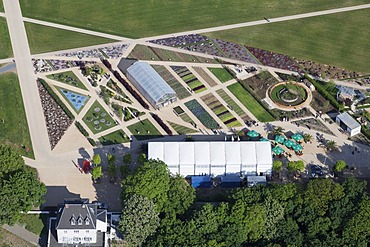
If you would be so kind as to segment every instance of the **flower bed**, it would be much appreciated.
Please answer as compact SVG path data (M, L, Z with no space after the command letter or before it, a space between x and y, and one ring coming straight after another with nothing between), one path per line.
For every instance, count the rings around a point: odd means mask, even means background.
M217 122L213 119L205 109L194 99L185 103L185 105L199 120L206 128L211 129L216 129L220 127Z
M295 61L289 57L285 55L276 53L269 51L251 47L247 47L248 50L264 65L277 68L303 73L303 71Z
M187 67L181 66L171 66L171 67L181 78L189 87L193 92L198 93L199 93L206 90L207 88L190 72Z
M243 87L248 86L258 98L260 100L264 99L266 96L266 92L270 87L271 86L279 82L278 81L275 77L274 77L267 71L262 71L262 72L254 76L240 82L243 86Z
M85 123L94 134L101 132L110 128L116 125L116 123L98 102L99 101L95 101L87 112L83 118L84 123Z
M205 71L200 67L194 67L192 68L196 71L195 72L199 74L210 87L216 86L217 84L217 82L208 75L206 71Z
M220 89L215 92L228 104L227 107L229 108L233 111L245 121L250 121L251 119L244 111L223 89Z
M212 40L221 50L226 56L228 58L229 58L246 62L254 63L258 63L258 62L249 52L246 48L239 44L221 40L219 39L212 39Z
M71 85L84 90L88 90L87 89L85 86L77 77L72 71L66 71L68 72L64 72L55 74L47 75L47 78L51 79L67 84Z

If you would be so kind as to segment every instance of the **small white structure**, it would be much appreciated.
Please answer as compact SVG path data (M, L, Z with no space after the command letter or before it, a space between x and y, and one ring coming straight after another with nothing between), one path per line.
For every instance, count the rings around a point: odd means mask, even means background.
M247 176L247 183L248 187L251 187L257 185L266 185L267 183L267 181L266 176Z
M271 144L268 142L150 142L148 145L148 159L158 159L164 161L167 165L171 173L185 176L202 175L221 176L229 174L234 174L240 176L244 175L271 174L272 162Z
M361 125L353 118L346 112L344 112L336 117L336 121L339 126L345 131L349 134L350 138L351 137L361 132Z

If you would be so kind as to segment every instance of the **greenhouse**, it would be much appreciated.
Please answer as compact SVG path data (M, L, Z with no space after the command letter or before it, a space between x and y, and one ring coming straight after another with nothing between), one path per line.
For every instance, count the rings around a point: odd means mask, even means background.
M123 71L126 75L129 80L154 108L159 109L167 105L176 101L177 97L176 93L148 63L139 61L134 63L134 64L127 68L127 71Z

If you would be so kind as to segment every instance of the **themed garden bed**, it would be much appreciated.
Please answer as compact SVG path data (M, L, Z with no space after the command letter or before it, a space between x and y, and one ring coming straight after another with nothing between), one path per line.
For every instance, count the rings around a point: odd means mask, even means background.
M197 77L196 77L189 71L187 67L181 66L171 66L171 67L181 78L188 86L191 90L192 92L199 93L206 90L208 89L199 81Z
M231 110L233 111L245 121L248 121L252 119L242 110L242 109L223 89L220 89L216 91L223 100L227 103L227 107Z
M111 128L116 125L114 120L112 118L105 110L97 101L95 101L87 112L85 116L84 115L83 120L85 123L94 134L104 131Z
M179 125L179 124L168 121L169 125L177 132L177 134L181 135L186 134L196 133L197 131L197 130L186 127L187 126Z
M271 86L276 84L277 82L278 84L278 80L274 77L267 71L262 71L262 72L254 76L240 82L243 87L248 87L258 98L260 100L264 99L266 97L266 93Z
M74 86L81 89L86 90L88 89L85 86L77 77L72 71L68 71L66 72L59 73L57 74L53 74L47 75L47 78L55 80L69 85Z
M219 124L215 121L205 109L194 99L185 103L185 105L199 120L206 128L211 129L216 129L220 128Z
M177 107L173 108L174 113L183 120L183 121L191 124L196 128L196 124L194 122L186 112L185 114L185 111L179 106L175 106Z
M285 82L274 85L271 89L270 88L269 94L272 101L279 105L286 106L294 107L299 105L303 103L307 100L308 94L308 93L304 87L295 82Z
M198 75L202 77L207 84L211 87L216 86L217 84L217 82L208 75L206 71L205 71L200 67L193 67L193 68Z
M258 63L258 62L250 53L245 47L239 44L226 41L218 39L212 39L212 40L220 49L226 56L228 58L242 61L252 63Z
M298 125L307 127L307 128L311 129L325 133L332 135L334 135L334 133L319 120L315 118L311 118L307 119L294 121L292 123L298 124Z
M63 97L73 109L76 113L78 113L82 110L84 106L87 102L89 100L89 96L84 95L77 93L73 91L67 90L67 89L55 86L56 89L60 92Z

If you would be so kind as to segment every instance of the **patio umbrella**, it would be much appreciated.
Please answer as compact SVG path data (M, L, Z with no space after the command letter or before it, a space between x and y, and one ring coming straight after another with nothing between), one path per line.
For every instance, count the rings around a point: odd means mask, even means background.
M280 135L278 135L275 137L275 141L279 143L284 143L285 139L284 136Z
M264 142L268 142L269 140L263 137L258 141Z
M303 139L303 136L301 134L297 133L295 134L291 137L291 138L295 140L295 141L299 141Z
M289 139L287 139L284 143L285 146L289 148L291 148L295 143L293 140Z
M254 130L252 130L250 131L246 134L250 137L254 138L259 136L259 133Z
M292 146L294 151L297 152L304 150L303 149L303 147L299 144L296 143L296 144Z
M277 146L272 149L272 150L274 154L279 155L285 152L284 151L280 146L279 146Z

